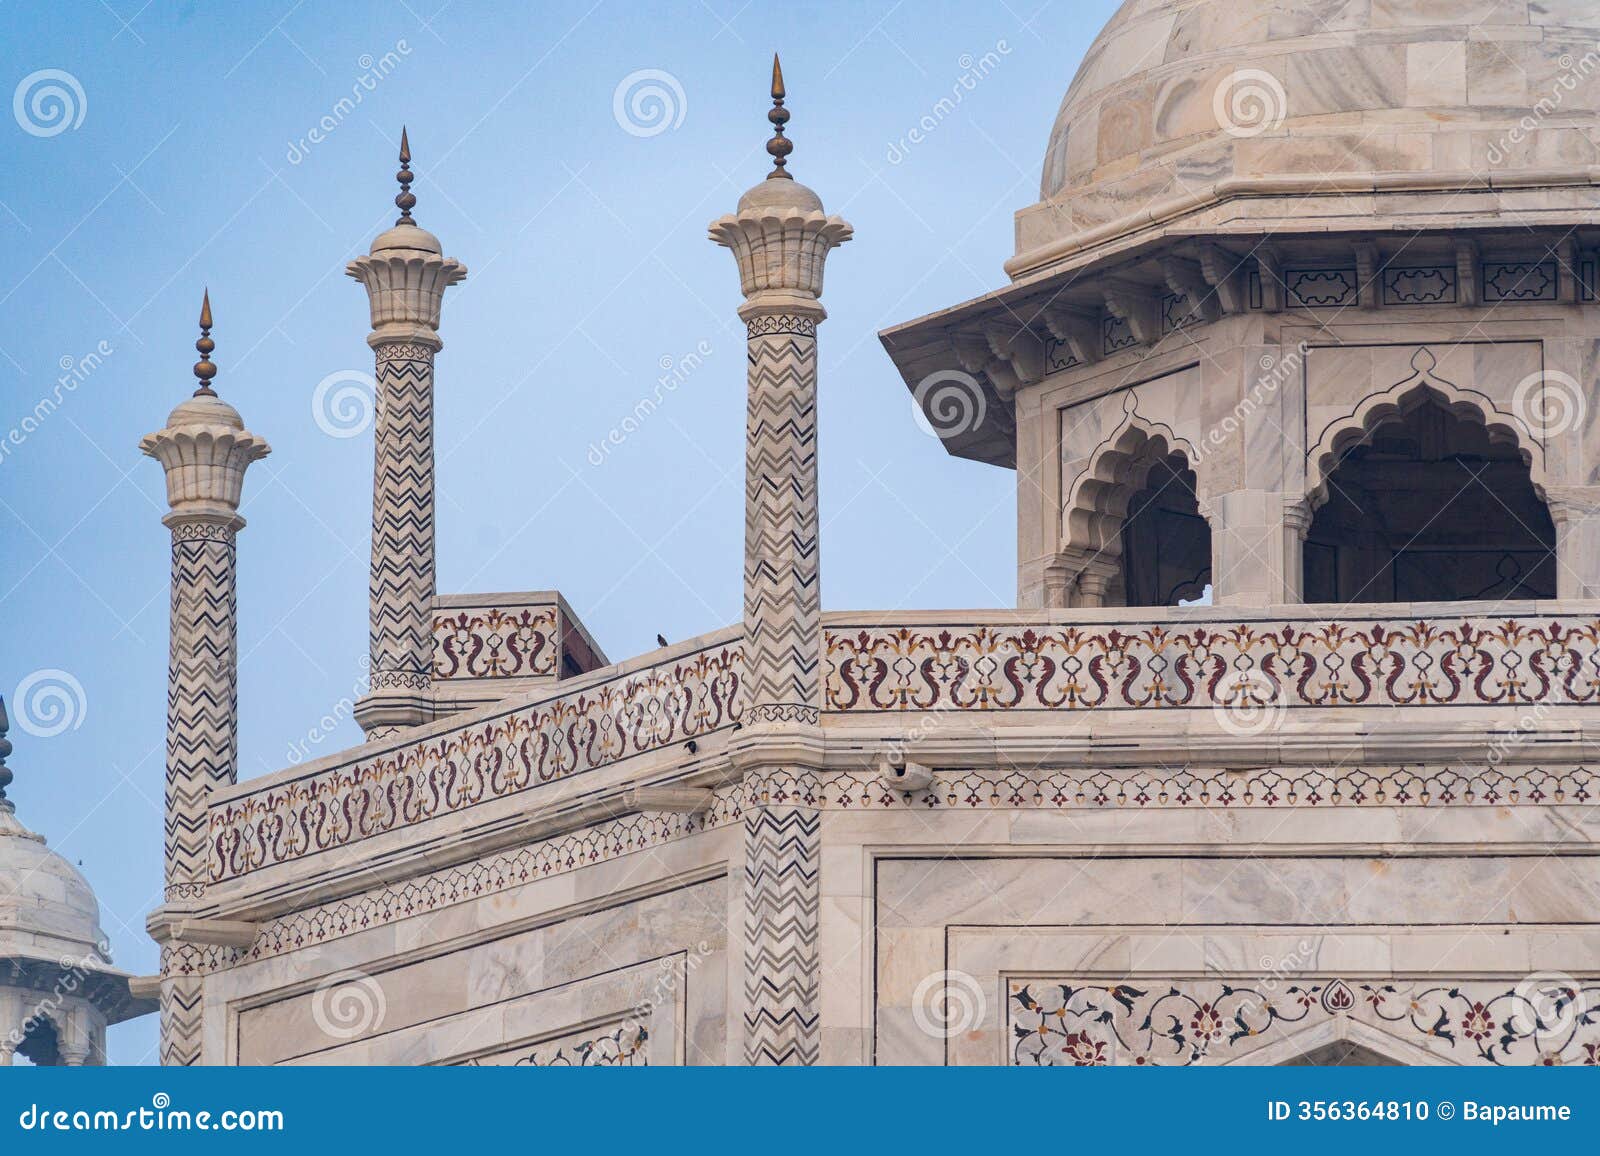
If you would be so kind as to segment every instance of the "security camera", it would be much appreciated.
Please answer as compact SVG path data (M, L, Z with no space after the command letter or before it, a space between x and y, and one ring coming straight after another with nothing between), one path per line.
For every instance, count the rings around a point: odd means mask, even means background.
M933 784L933 772L930 767L912 762L896 763L885 756L878 764L879 780L888 788L905 792L924 790Z

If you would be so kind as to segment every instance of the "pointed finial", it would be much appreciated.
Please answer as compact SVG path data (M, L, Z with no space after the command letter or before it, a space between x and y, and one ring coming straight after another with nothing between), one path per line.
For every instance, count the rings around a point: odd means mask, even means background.
M415 174L409 169L411 157L406 127L403 126L399 153L400 169L396 174L401 190L395 199L395 204L401 209L401 214L395 225L415 224L410 212L416 203L416 196L409 190Z
M768 179L780 178L791 179L791 174L786 171L786 158L793 149L793 143L784 136L784 126L790 118L790 113L784 107L785 90L779 57L775 52L773 63L771 91L774 106L767 115L774 128L774 137L767 142L766 149L774 159L774 169L768 175Z
M5 760L13 750L13 746L6 737L9 725L3 698L0 698L0 809L10 810L12 805L6 797L5 789L13 781L13 774L5 764Z
M215 344L210 335L212 320L208 288L204 291L202 307L199 320L201 335L194 346L202 357L194 366L193 373L200 383L193 396L217 397L210 384L218 369L210 360L210 354L215 350Z

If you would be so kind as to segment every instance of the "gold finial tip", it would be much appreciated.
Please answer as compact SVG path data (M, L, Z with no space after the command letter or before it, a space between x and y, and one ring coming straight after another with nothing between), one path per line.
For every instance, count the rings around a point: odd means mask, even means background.
M410 211L416 205L416 197L410 190L414 175L410 168L411 157L407 132L403 125L399 154L400 168L395 177L400 185L400 191L395 198L395 204L401 211L400 217L396 220L396 225L415 224Z
M216 397L210 384L217 372L217 367L210 361L210 354L215 348L215 343L210 336L210 330L213 324L208 287L203 291L202 307L199 320L201 335L194 345L201 356L192 371L200 383L193 396Z
M767 116L774 129L774 136L766 143L766 150L773 158L774 166L767 179L788 179L792 176L786 170L786 158L793 148L793 143L784 136L784 127L791 115L784 106L785 90L778 53L774 54L771 94L774 107L769 110Z

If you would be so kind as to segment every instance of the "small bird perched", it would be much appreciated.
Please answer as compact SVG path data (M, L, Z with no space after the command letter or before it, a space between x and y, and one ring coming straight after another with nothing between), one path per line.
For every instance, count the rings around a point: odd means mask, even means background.
M659 647L666 648L669 644L663 634L658 633L656 636L656 640Z

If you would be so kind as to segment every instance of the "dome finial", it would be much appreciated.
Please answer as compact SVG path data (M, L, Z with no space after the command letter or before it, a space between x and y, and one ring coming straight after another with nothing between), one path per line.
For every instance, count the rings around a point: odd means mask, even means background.
M406 127L403 125L399 153L400 169L396 175L401 191L395 198L395 204L401 209L401 214L395 225L415 224L410 210L416 205L416 197L410 190L414 175L410 168L411 157Z
M210 360L210 354L215 350L215 344L210 335L212 320L208 288L204 291L199 323L202 333L194 346L202 357L195 365L193 371L200 384L193 396L213 397L217 396L211 387L211 380L216 376L217 368Z
M13 781L13 773L5 764L5 760L13 750L13 746L6 737L9 726L3 697L0 697L0 810L11 811L14 805L6 798L6 787Z
M772 71L771 94L774 106L767 115L774 128L774 137L767 142L766 149L774 159L774 169L768 175L768 179L791 179L791 174L786 171L786 158L793 148L793 144L784 134L784 127L791 115L784 107L785 90L779 57L775 51Z

